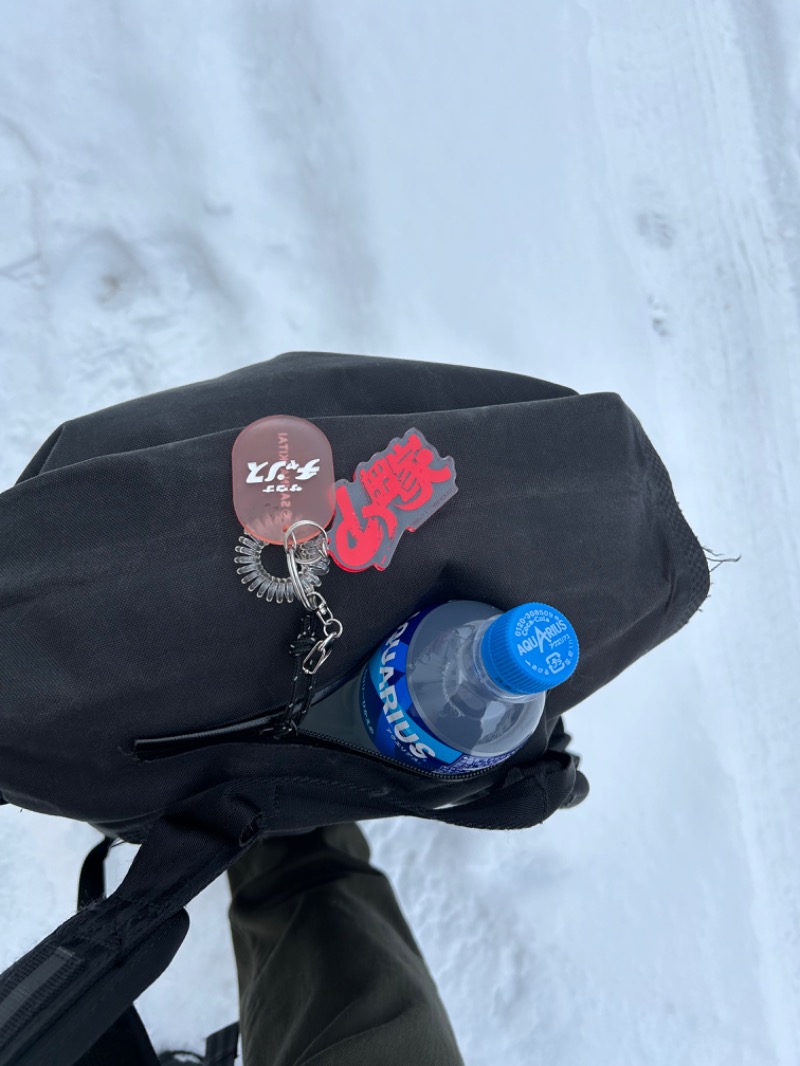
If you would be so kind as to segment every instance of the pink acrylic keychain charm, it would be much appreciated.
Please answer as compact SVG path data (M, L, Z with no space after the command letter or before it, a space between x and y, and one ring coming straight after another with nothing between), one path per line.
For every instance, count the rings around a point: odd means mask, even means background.
M232 451L234 509L241 524L251 536L270 544L283 545L285 532L300 519L309 520L324 529L332 519L335 507L333 458L329 441L323 432L311 422L295 416L275 415L262 418L246 426L236 438ZM294 534L298 544L318 536L310 525Z

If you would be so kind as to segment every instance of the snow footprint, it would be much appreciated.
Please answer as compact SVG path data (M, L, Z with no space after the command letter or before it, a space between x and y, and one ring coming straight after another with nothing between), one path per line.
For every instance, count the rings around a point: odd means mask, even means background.
M634 221L636 232L648 247L664 251L671 249L676 241L677 227L663 187L652 178L639 177L633 182L632 197L634 204Z
M667 216L654 207L640 211L637 215L635 220L637 232L647 245L667 251L674 244L676 233L674 225Z
M657 293L662 287L664 264L664 255L672 250L677 238L678 230L666 192L655 179L640 176L634 180L631 193L633 208L633 221L636 234L645 247L644 254L644 271L651 287L647 295L648 312L652 329L661 339L668 339L672 333L669 309Z
M54 309L60 321L95 325L105 332L110 325L109 313L147 331L164 329L184 318L194 319L201 305L215 306L220 298L225 302L226 294L220 282L211 256L200 239L192 235L172 234L143 239L134 245L127 243L108 228L85 236L65 253L53 279L53 297Z
M215 304L218 298L226 296L212 253L201 238L191 231L178 234L174 233L143 241L139 248L140 254L147 259L150 274L156 284L161 301L168 313L179 314L186 312L186 304Z
M111 312L125 310L148 291L147 279L131 248L109 229L92 233L84 237L64 254L60 265L54 265L51 293L54 310L59 321L95 321Z

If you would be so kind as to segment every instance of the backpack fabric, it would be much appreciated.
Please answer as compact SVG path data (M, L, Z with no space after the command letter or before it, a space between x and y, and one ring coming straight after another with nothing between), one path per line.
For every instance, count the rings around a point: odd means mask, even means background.
M60 1066L78 1061L171 961L189 925L184 906L261 834L403 814L483 829L528 828L585 799L588 787L561 717L687 623L709 592L706 555L678 507L667 471L635 416L616 393L587 394L524 375L480 368L360 355L291 352L218 377L131 400L61 424L41 446L13 486L0 495L0 664L4 725L0 739L0 799L14 806L89 822L106 837L141 845L124 881L109 898L95 898L0 977L0 1066L32 1066L58 1046ZM344 630L316 677L315 700L324 698L365 663L382 638L420 608L452 599L478 600L505 610L530 600L553 604L571 620L580 640L580 662L569 680L549 693L540 726L516 755L469 780L440 780L299 734L278 739L258 732L258 722L288 704L295 664L289 652L304 613L299 603L266 602L244 589L233 561L241 528L231 500L231 448L246 425L272 413L295 415L317 424L331 443L336 478L353 479L355 468L412 426L455 464L458 492L415 532L404 534L387 569L349 573L332 564L320 588ZM277 546L264 549L264 565L284 575L284 552ZM186 738L184 745L137 746L137 741L172 736Z

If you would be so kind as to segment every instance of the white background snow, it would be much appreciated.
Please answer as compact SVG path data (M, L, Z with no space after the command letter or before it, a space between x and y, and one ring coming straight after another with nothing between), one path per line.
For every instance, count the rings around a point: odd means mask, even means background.
M585 804L527 832L491 833L398 820L365 823L376 863L388 871L440 988L468 1066L796 1066L800 1059L800 718L796 698L800 603L799 511L800 9L787 0L292 0L81 2L0 0L0 489L11 486L39 444L60 422L132 397L210 377L293 349L356 352L511 369L588 391L616 390L637 414L669 469L681 508L704 546L742 560L716 569L710 599L686 628L566 717L593 789ZM73 913L79 863L97 835L85 826L8 807L0 810L0 969ZM227 922L228 883L221 878L189 906L193 926L174 963L137 1004L159 1047L203 1048L203 1036L237 1016L236 978ZM126 844L113 852L112 885L118 883L135 850Z

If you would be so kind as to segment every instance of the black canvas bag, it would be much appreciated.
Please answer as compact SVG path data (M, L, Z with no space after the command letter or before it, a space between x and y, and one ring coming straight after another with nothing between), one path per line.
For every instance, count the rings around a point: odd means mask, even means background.
M66 422L45 441L15 484L0 496L0 670L3 716L0 732L0 795L10 805L87 821L105 835L141 845L123 883L109 896L85 888L79 912L0 976L0 1066L70 1065L114 1027L132 1026L132 1002L167 967L187 931L186 903L229 867L260 834L404 814L485 829L527 828L584 799L589 789L560 717L683 626L703 602L710 586L706 555L679 510L667 472L633 413L615 393L579 394L568 388L514 373L417 361L325 353L288 353L216 378L142 397ZM243 589L233 559L241 529L231 502L231 447L241 428L268 414L294 414L317 424L332 444L336 478L352 479L356 466L414 425L455 467L459 492L415 532L404 535L387 570L348 573L332 565L321 589L345 630L317 676L316 700L335 690L397 625L421 607L451 599L474 599L505 610L532 599L551 603L570 618L580 639L581 660L571 679L548 694L545 714L530 741L509 760L469 780L440 780L300 735L275 739L250 727L287 704L296 663L288 652L304 614L299 604L266 603ZM178 735L188 739L181 745L137 753L136 740ZM282 550L270 547L271 561L281 574ZM214 733L239 723L241 732Z

